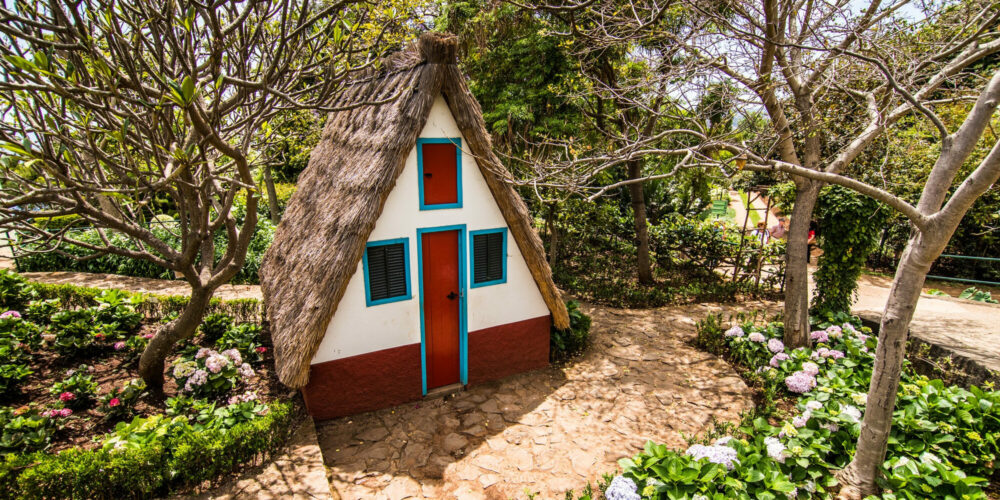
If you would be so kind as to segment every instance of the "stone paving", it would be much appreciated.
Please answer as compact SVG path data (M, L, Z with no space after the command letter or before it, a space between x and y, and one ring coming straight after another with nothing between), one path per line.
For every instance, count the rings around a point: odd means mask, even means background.
M615 471L617 459L637 453L648 439L679 448L685 446L684 436L701 432L715 419L736 421L740 412L752 406L749 389L727 363L688 344L695 336L695 321L711 312L729 310L722 306L704 304L646 310L624 310L584 307L593 317L593 345L584 356L564 366L556 366L473 387L456 395L318 423L317 431L335 497L346 499L461 498L554 498L599 480L602 474ZM739 309L751 309L765 304L742 304Z

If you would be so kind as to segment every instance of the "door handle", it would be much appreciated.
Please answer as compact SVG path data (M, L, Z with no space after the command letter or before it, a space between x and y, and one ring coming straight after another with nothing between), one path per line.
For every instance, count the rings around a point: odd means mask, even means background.
M458 297L460 296L453 291L447 295L447 297L448 299L453 300Z

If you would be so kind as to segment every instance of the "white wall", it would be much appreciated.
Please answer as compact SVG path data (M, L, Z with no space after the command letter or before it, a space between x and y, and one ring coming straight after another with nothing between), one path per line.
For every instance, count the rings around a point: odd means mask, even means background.
M312 363L319 363L379 350L420 342L420 321L416 230L422 228L465 223L467 232L463 244L469 261L468 231L506 227L503 217L442 96L437 97L420 138L462 137L462 170L463 208L419 211L418 175L416 149L411 150L403 170L368 241L404 238L409 239L411 299L366 307L363 267L360 260ZM507 236L507 283L470 288L468 263L464 279L468 296L468 330L472 332L490 327L548 315L549 311L509 230Z

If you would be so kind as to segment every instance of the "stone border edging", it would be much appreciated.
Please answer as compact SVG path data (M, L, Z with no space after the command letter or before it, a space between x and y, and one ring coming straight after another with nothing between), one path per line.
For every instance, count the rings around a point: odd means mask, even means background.
M982 387L986 381L1000 385L1000 373L991 370L981 363L953 350L928 341L914 334L911 328L907 336L907 355L915 354L923 346L928 346L932 357L939 358L950 357L960 373L956 375L954 382L958 385L967 388L974 385ZM856 314L861 318L863 325L871 328L876 335L879 331L881 320L881 314L868 311L863 311ZM908 358L914 366L917 372L921 374L928 374L932 372L932 368L927 361L917 358Z

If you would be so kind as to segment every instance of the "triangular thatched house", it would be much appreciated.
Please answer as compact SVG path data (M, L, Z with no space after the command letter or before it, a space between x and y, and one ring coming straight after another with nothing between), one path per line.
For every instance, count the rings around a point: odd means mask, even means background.
M417 400L430 392L493 379L547 365L550 327L567 328L569 321L524 202L504 177L509 175L493 153L478 104L471 95L456 64L456 41L449 35L425 34L410 48L387 59L380 70L349 84L336 106L350 109L331 113L263 263L261 277L280 381L303 392L311 415L328 418Z

